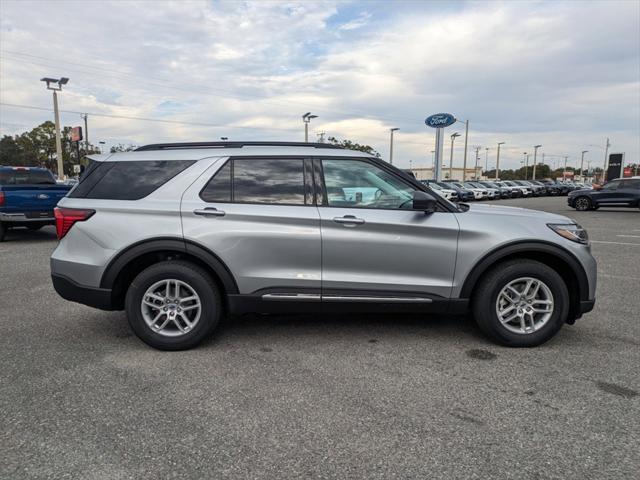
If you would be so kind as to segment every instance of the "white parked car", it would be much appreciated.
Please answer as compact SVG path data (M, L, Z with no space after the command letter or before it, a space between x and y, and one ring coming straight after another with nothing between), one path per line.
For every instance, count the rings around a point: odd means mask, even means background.
M489 198L489 193L487 189L483 187L479 187L470 182L464 182L464 184L461 184L461 187L473 191L476 200L481 200Z
M465 185L474 186L477 188L488 191L487 192L487 196L490 200L499 199L501 198L500 192L498 189L485 186L478 182L466 182Z
M428 182L428 186L437 193L442 196L448 200L453 201L458 199L457 192L453 190L444 188L434 182Z

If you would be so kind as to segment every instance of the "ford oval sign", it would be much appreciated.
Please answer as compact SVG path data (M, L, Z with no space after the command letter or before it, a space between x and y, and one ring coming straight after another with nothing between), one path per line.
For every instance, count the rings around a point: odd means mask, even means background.
M447 127L451 125L457 121L454 116L448 113L439 113L430 116L426 118L425 123L428 126L434 128L442 128Z

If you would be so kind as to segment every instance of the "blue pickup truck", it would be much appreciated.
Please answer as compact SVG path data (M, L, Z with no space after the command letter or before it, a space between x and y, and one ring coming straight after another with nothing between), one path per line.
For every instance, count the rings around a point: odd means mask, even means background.
M48 169L29 167L12 167L0 166L0 242L4 241L6 230L16 227L26 227L35 231L45 225L55 224L54 209L60 199L65 196L72 187L68 185L58 185L52 173Z

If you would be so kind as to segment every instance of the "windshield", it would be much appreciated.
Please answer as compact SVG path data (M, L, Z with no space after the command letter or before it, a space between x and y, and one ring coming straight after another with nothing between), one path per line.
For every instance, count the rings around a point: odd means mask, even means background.
M10 169L5 169L0 171L0 185L55 185L56 183L52 173L46 170L35 170L24 168L15 168Z

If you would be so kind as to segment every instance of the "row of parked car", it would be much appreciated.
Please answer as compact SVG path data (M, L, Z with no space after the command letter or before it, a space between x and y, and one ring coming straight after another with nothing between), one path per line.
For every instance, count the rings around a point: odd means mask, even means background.
M467 181L463 182L453 181L443 181L437 182L430 180L421 181L439 194L452 201L492 200L523 197L567 195L574 190L588 189L592 186L575 182L562 182L550 180L515 180L493 181Z

